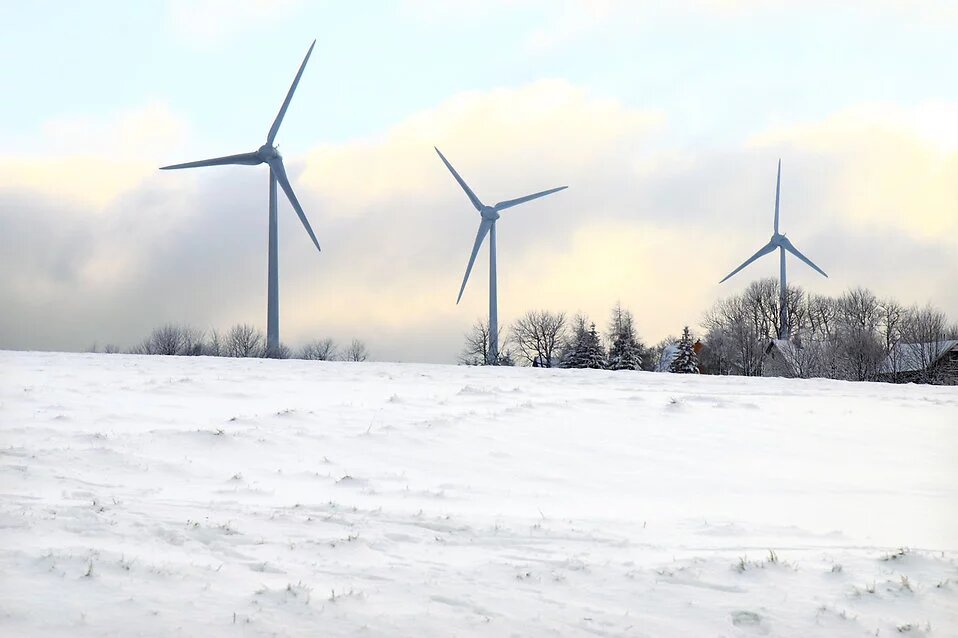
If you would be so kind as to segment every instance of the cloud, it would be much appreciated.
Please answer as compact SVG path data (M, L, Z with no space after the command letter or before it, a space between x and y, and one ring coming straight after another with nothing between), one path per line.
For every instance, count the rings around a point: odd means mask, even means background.
M777 261L765 259L720 287L716 281L766 241L771 229L775 160L784 156L782 225L796 245L830 273L828 281L793 261L791 280L817 292L835 293L862 284L908 303L931 300L958 317L958 298L951 280L958 267L954 222L956 151L925 122L935 112L945 127L954 105L921 105L912 110L864 106L814 122L758 133L743 143L714 151L663 148L659 135L668 124L661 113L638 110L558 79L517 87L459 94L376 135L286 158L291 178L325 250L317 254L286 202L280 204L280 261L282 338L294 344L316 336L363 337L377 358L452 362L468 326L487 311L487 252L481 254L461 304L454 301L479 219L433 150L438 145L483 200L493 202L565 183L570 189L504 213L498 225L501 323L507 324L532 307L586 312L602 327L609 307L618 300L635 311L643 336L651 342L695 323L716 298L742 288L750 279L777 273ZM216 168L173 176L151 168L135 180L65 198L57 181L2 182L0 195L0 270L18 275L0 281L0 306L16 309L0 317L0 347L82 348L94 340L132 344L152 327L169 319L222 328L240 320L264 325L266 269L266 181L263 167ZM62 151L66 169L83 160L68 151L89 141L79 134ZM109 146L121 150L138 136L134 127Z
M436 107L414 115L381 136L340 145L321 147L307 155L301 182L321 199L330 216L354 216L367 213L371 208L388 208L400 197L414 199L452 192L459 187L450 181L432 147L437 145L477 192L491 203L571 179L589 167L600 163L617 172L623 161L627 172L630 162L643 154L639 142L665 120L661 113L629 109L618 101L590 95L587 91L561 80L544 80L516 89L498 89L487 92L467 92L449 98Z
M86 206L91 210L102 210L119 195L137 186L142 179L156 170L154 160L161 152L177 148L185 140L187 132L185 124L171 112L166 104L152 103L135 109L112 114L102 118L76 117L60 117L45 123L38 136L31 140L28 154L0 155L0 190L21 189L41 192L47 197Z
M752 138L749 145L757 149L785 148L811 162L821 158L827 175L811 167L819 187L828 189L809 203L862 227L878 228L919 239L954 236L958 231L958 104L932 102L909 108L879 104L859 105L819 121L768 131Z
M807 14L809 10L821 12L847 11L860 16L890 15L898 21L915 25L931 25L939 27L943 24L958 22L958 6L951 0L928 0L918 3L911 0L806 0L799 2L792 0L685 0L681 2L665 3L654 0L564 0L560 2L549 0L487 0L485 10L504 12L517 7L533 9L542 15L535 28L526 35L524 47L529 53L541 54L578 43L583 39L607 37L610 27L626 25L633 30L676 18L683 19L707 17L711 21L739 22L770 15L784 21ZM413 4L421 8L435 5L432 0L419 0Z
M169 23L174 31L193 44L202 47L218 45L228 40L252 31L263 32L264 23L274 22L288 17L302 4L301 0L171 0L167 6Z

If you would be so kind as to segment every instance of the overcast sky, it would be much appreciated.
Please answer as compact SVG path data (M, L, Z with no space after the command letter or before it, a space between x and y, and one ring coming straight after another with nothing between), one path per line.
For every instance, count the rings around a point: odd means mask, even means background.
M487 311L488 255L482 252L460 305L454 304L479 219L432 149L438 145L482 199L490 203L563 184L569 190L503 213L498 228L500 323L535 308L586 312L602 326L617 299L635 313L642 338L651 343L700 322L709 305L760 277L777 276L778 259L766 257L721 286L716 283L771 235L776 161L782 157L782 231L830 275L828 280L790 258L790 282L830 295L858 285L909 304L931 302L958 320L958 44L958 5L947 0L771 1L746 0L622 1L498 0L355 2L196 0L179 2L29 2L5 6L0 45L0 348L83 350L95 342L132 346L158 324L173 320L208 329L247 321L265 328L268 170L264 167L222 167L160 173L160 165L254 150L260 146L311 40L318 42L277 140L300 199L324 249L317 253L285 200L279 209L281 339L294 346L314 337L363 338L377 359L454 362L464 331Z

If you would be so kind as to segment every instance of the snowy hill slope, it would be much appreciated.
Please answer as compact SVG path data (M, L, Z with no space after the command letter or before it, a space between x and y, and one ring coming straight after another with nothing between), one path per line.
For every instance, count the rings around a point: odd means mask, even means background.
M958 392L955 388L580 371L0 352L0 636L186 635L209 636L297 635L444 636L452 635L773 636L958 635Z

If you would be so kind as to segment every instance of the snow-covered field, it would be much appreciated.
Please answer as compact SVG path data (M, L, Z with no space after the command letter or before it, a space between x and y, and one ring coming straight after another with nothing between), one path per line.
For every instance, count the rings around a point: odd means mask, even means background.
M644 636L958 636L958 389L819 381L696 377L665 374L408 365L0 352L0 636L258 635L481 636L577 635Z

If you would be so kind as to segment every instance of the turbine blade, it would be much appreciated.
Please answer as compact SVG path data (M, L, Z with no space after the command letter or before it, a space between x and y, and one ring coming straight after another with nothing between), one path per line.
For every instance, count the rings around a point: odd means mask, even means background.
M473 266L484 239L495 221L491 220L483 219L479 227L472 252L467 267L456 304L460 302L462 296Z
M498 211L503 210L529 201L569 188L566 186L562 186L522 197L497 203L494 208Z
M272 145L274 141L297 86L304 71L307 62L315 45L316 41L315 38L312 44L311 44L280 109L269 131L267 138L267 143Z
M483 206L482 203L461 177L439 150L438 148L434 147L436 151L439 155L443 162L467 195L477 211L481 211Z
M774 232L777 236L779 232L779 212L780 190L781 164L781 158L778 162L778 167L776 187L775 209L774 226Z
M318 250L321 250L317 239L299 202L290 184L281 159L277 159L269 164L278 182L298 216L309 236Z
M160 170L167 170L189 168L223 165L257 165L264 161L255 153L245 153L239 154L210 159L172 165L161 167Z
M782 241L784 248L809 266L827 278L828 276L825 272L799 251L787 238L783 238Z
M730 278L759 258L774 251L778 246L771 241L763 247L747 260L721 280L719 283L722 283Z

